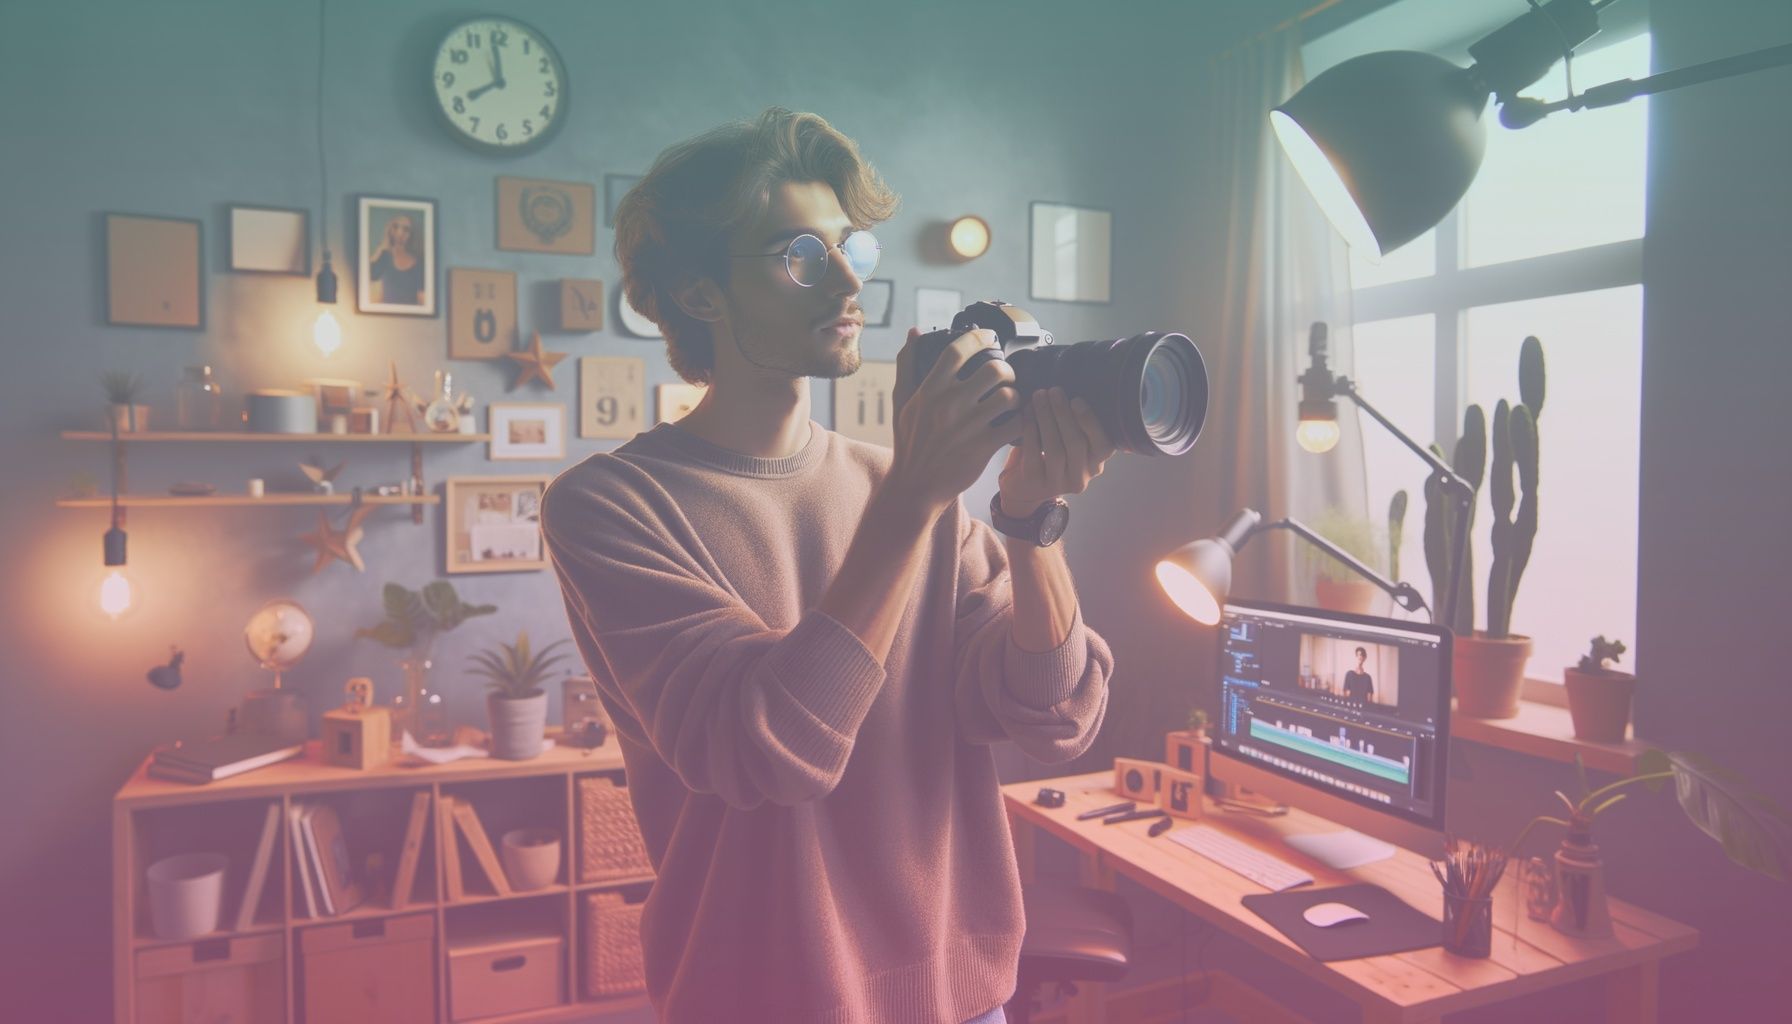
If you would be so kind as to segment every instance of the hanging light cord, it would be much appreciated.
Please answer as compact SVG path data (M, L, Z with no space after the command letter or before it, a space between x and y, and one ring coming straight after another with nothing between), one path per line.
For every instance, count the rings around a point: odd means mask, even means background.
M324 128L322 111L324 95L325 71L325 23L327 0L319 0L319 42L317 54L317 82L315 112L316 118L316 138L319 168L320 192L320 226L324 259L327 264L330 259L330 251L328 239L327 170L324 152Z

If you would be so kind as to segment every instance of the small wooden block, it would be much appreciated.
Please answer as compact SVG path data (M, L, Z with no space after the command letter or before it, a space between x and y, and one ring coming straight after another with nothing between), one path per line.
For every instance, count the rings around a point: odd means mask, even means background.
M561 328L568 331L594 331L603 329L603 318L604 306L602 281L586 279L562 279L560 283L561 311Z
M1160 770L1158 805L1174 818L1199 819L1202 815L1202 796L1205 780L1201 774L1182 771L1171 767L1165 767Z
M1121 795L1139 802L1156 804L1161 774L1165 766L1159 763L1129 758L1115 758L1115 776L1114 791Z
M1185 730L1166 732L1166 743L1165 762L1168 766L1185 772L1202 773L1205 769L1205 756L1206 748L1199 734Z
M322 715L322 749L325 762L335 765L362 770L382 766L390 760L390 712L381 705L357 709L334 709Z

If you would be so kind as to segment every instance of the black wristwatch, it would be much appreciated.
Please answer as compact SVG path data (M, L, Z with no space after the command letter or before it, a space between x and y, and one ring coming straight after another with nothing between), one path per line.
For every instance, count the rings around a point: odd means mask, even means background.
M992 498L990 511L992 525L999 532L1010 537L1033 543L1040 547L1047 547L1057 542L1063 535L1068 525L1070 512L1068 505L1061 496L1041 504L1029 517L1019 518L1004 514L999 492Z

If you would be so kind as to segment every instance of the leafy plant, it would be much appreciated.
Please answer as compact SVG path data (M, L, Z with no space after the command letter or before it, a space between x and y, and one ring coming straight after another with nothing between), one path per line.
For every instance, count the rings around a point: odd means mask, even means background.
M1317 533L1373 570L1380 571L1380 540L1374 527L1369 521L1338 508L1330 508L1307 524ZM1302 558L1321 578L1345 582L1358 581L1364 579L1347 565L1316 547L1301 545Z
M473 674L488 678L491 692L508 699L521 699L535 696L541 692L540 685L551 668L565 658L564 654L548 656L557 646L570 642L564 638L532 653L527 631L519 631L515 645L500 644L498 649L478 652L469 657Z
M105 371L100 376L101 381L110 402L115 405L131 405L140 392L142 382L139 375L125 371Z
M373 627L357 629L356 637L367 637L391 648L408 648L414 651L427 651L437 634L454 629L468 618L496 613L496 605L469 605L461 600L450 582L437 580L425 585L421 591L413 591L397 583L388 582L382 591L385 619Z
M1204 709L1197 707L1190 710L1186 723L1186 730L1190 732L1198 732L1204 729L1210 720Z
M1526 824L1510 847L1515 856L1533 827L1544 822L1565 827L1571 836L1588 837L1597 817L1626 798L1625 789L1639 784L1657 790L1671 779L1682 810L1694 825L1720 843L1731 861L1782 882L1792 878L1792 814L1756 792L1740 777L1716 766L1698 754L1647 750L1639 759L1640 773L1590 791L1581 758L1575 757L1583 796L1575 801L1560 791L1556 793L1568 813L1567 819L1541 814Z
M1616 663L1627 648L1622 641L1607 639L1601 635L1592 639L1590 652L1582 656L1577 666L1580 671L1590 673L1610 671L1609 663Z

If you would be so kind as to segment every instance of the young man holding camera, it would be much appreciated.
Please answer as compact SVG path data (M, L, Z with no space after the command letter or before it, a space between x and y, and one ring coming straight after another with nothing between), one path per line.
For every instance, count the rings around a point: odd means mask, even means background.
M772 109L754 123L730 124L667 150L617 210L617 248L627 300L663 327L673 368L708 391L694 411L562 473L544 497L543 527L580 649L618 730L634 806L657 877L643 912L642 939L650 998L665 1024L724 1021L790 1024L951 1024L1003 1020L1024 927L1017 871L990 745L1008 739L1040 762L1067 762L1087 749L1102 721L1113 658L1084 623L1057 537L1068 518L1060 496L1082 491L1115 449L1090 408L1050 390L1021 405L1008 363L991 359L960 380L958 370L995 338L982 330L956 337L924 376L916 373L912 330L899 362L893 451L849 440L812 421L808 377L844 378L860 366L858 292L878 259L869 228L891 216L897 201L847 139L817 116ZM959 496L998 450L1018 439L1002 470L995 518L1006 537L970 517Z

